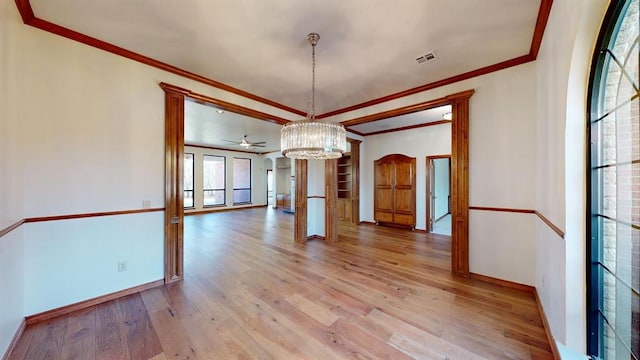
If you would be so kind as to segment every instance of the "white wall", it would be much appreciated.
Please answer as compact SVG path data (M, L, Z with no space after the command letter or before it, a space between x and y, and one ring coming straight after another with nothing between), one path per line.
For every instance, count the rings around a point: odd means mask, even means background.
M434 175L435 185L434 194L436 197L435 201L434 218L436 220L449 212L450 178L449 170L450 159L445 158L443 159L436 159L433 161L434 167Z
M24 306L25 314L34 314L120 290L162 279L164 275L164 248L162 240L164 235L164 213L154 212L120 216L112 216L32 223L26 224L24 228L25 240L24 280ZM127 271L118 272L118 261L126 261Z
M314 235L325 236L325 162L321 160L308 160L308 170L307 177L308 185L307 196L309 197L318 196L323 198L309 198L307 202L307 235L310 236Z
M584 353L586 349L586 337L585 230L586 226L585 213L585 163L586 159L585 138L586 124L585 115L589 68L597 35L608 1L602 0L574 0L554 2L538 57L537 90L537 143L536 186L539 190L536 199L536 208L565 232L564 240L543 224L538 224L536 234L536 254L537 262L536 285L555 340L575 351Z
M0 330L0 355L3 355L8 347L13 337L23 320L24 314L24 264L23 229L19 228L0 238L0 284L2 284L2 294L0 297Z
M474 79L480 83L475 86L476 92L471 99L470 110L470 205L502 208L535 209L535 113L535 63L529 63ZM535 260L531 255L535 246L535 235L531 223L535 216L516 213L489 214L484 211L470 211L470 272L477 273L533 286L535 279ZM490 223L494 233L487 232L483 225Z
M374 161L384 156L397 153L416 158L416 228L426 230L426 156L431 155L451 154L451 127L449 123L409 130L387 133L366 137L361 145L360 162L360 217L362 221L374 221L373 207L374 203Z
M233 151L228 151L216 149L210 149L199 147L185 146L185 152L195 154L194 161L195 165L194 174L194 191L195 209L185 210L185 213L200 211L206 209L203 205L204 198L203 191L203 155L224 156L226 169L226 190L225 192L226 208L237 208L261 205L266 205L266 170L264 166L265 155ZM251 200L251 204L233 205L233 158L251 158L251 183L252 189Z
M470 206L477 206L528 209L533 209L535 201L535 96L535 63L529 63L470 80L470 87L477 91L471 98L470 111L469 151L470 155ZM533 241L533 237L525 236L526 242ZM504 224L495 224L499 227Z
M18 40L14 33L15 29L11 21L5 21L4 16L0 18L0 108L2 112L0 119L0 231L23 219L23 177L21 157L22 147L20 140L20 124L15 120L22 110L14 100L13 87L20 79L20 74L14 71L21 61L21 57L14 49L19 45ZM0 349L0 357L2 357L23 320L24 312L23 306L24 298L23 262L24 258L23 229L20 227L0 238L0 282L1 286L0 305ZM14 2L5 2L0 5L0 9L9 5L15 7Z
M469 249L470 257L470 268L471 272L533 286L535 278L536 257L532 256L535 252L535 243L531 240L535 231L535 216L531 214L488 211L471 211L469 219L470 235Z
M470 133L469 137L470 157L470 206L534 209L535 202L536 124L536 63L529 63L407 97L366 109L366 113L386 110L441 97L457 92L472 89L476 90L470 101ZM501 231L501 236L490 235L480 227L488 214L472 211L470 225L470 260L471 272L526 284L534 285L536 271L529 250L533 249L535 242L534 231L521 231L521 225L526 229L533 229L531 225L520 220L522 214L512 213L490 215L494 231ZM390 153L404 153L411 156L420 156L417 160L417 177L418 229L425 229L425 162L424 155L450 154L450 135L431 131L440 131L438 126L366 137L363 146L363 155L361 185L361 220L373 221L373 207L373 160ZM522 267L522 263L532 265L516 273L508 269ZM336 117L359 116L358 111Z
M298 117L284 111L217 89L24 25L13 2L0 2L0 103L3 113L0 121L0 230L23 218L70 214L140 209L143 201L149 201L151 207L164 207L164 94L158 84L166 82L219 99L285 118ZM163 248L163 212L27 224L0 239L0 269L2 273L3 295L0 299L0 353L4 352L22 317L88 298L102 295L162 278ZM112 269L126 256L129 271L118 273ZM44 280L55 280L58 290L54 289Z
M555 224L566 230L564 241L536 220L534 233L518 231L532 227L519 220L523 214L490 215L501 236L490 236L483 230L486 214L471 212L471 271L499 278L536 285L556 339L577 350L584 350L584 277L581 212L583 177L565 161L565 156L578 164L583 150L569 147L580 142L570 134L582 133L585 87L585 65L590 59L589 51L606 5L604 0L570 0L554 2L537 63L530 63L333 117L342 120L413 104L468 89L477 90L471 99L470 146L470 205L538 209ZM13 2L0 2L0 99L4 115L0 119L0 191L0 229L24 217L28 217L141 208L142 200L149 200L152 207L163 207L164 97L157 83L164 81L233 103L293 120L295 115L189 80L23 25ZM372 161L385 154L417 151L410 146L419 146L418 200L424 202L424 146L434 146L434 154L451 152L441 148L443 139L425 134L424 129L366 137L362 150L361 219L372 221ZM90 241L94 234L89 227L72 228L65 222L45 224L56 232L42 233L26 227L0 239L8 255L0 254L0 264L17 254L15 279L20 279L20 254L24 254L24 263L37 263L40 259L22 246L52 240L75 251L79 239ZM12 335L4 331L17 326L17 313L32 311L20 308L22 284L18 281L12 285L18 293L1 299L11 307L0 316L0 350ZM156 232L162 221L152 219L139 225L137 241L151 241L154 248L163 242ZM517 255L507 259L507 248L519 255L535 243L536 265L514 274L511 270L528 262ZM109 284L131 284L142 280L129 271L130 280L118 283L120 274L106 276ZM74 296L85 297L111 290L89 288ZM103 249L110 256L119 256L118 241ZM94 219L100 228L115 221L110 217ZM424 229L424 211L418 211L418 226ZM102 235L113 240L118 233L110 228ZM33 309L46 309L56 304L28 305ZM55 271L59 265L49 262L52 267L41 271ZM425 145L425 138L434 143Z
M12 50L20 59L8 70L19 75L19 80L9 83L13 91L8 96L21 111L3 120L19 124L20 152L10 154L22 161L24 218L32 217L134 209L142 208L142 200L149 200L152 207L164 207L164 120L163 95L157 86L159 72L144 66L20 24L15 6L2 7L2 20L9 23L17 40ZM163 212L149 214L114 217L101 217L89 220L66 220L23 224L24 267L23 316L163 278ZM122 259L124 252L128 254L129 270L121 273L104 269L117 269L117 259ZM142 266L146 267L142 272L135 269Z

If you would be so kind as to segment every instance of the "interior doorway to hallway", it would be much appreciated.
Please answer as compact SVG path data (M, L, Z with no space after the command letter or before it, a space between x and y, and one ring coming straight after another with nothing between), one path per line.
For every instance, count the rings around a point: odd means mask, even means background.
M438 155L436 156L427 156L426 161L426 172L427 202L426 206L427 220L427 228L428 232L451 236L451 155Z
M275 207L274 191L273 186L274 188L273 174L273 170L269 169L266 171L267 179L267 205L273 207Z

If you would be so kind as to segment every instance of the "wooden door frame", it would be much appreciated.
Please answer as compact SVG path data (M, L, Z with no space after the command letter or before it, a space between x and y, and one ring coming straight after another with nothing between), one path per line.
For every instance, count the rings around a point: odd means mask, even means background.
M452 106L452 126L451 183L450 193L451 199L452 229L451 260L452 272L457 276L470 277L469 264L469 101L475 90L471 90L445 97Z
M351 150L350 149L351 157L351 202L349 205L351 208L351 213L352 223L356 225L360 224L360 213L359 209L360 203L360 155L360 145L362 141L357 139L347 138L347 140L350 144Z
M184 194L183 187L184 157L184 94L162 87L165 92L165 214L164 227L165 231L164 252L164 278L165 284L182 280L183 276L183 244Z
M432 227L433 224L430 223L431 217L431 213L434 209L431 209L431 204L432 200L430 196L431 188L432 185L430 176L431 174L431 161L438 159L449 159L449 179L450 193L451 191L451 154L447 155L440 155L426 156L426 165L425 169L426 175L426 228L427 232L432 232L433 228ZM450 205L448 205L448 211L450 211Z
M183 235L182 226L184 214L182 206L183 202L182 181L180 176L183 165L184 143L184 101L187 97L201 103L213 105L224 110L235 112L261 120L284 124L290 121L279 117L196 93L189 90L165 83L159 83L165 94L165 238L164 242L165 256L164 267L165 283L177 281L183 279ZM469 101L475 90L468 90L440 98L343 122L344 127L406 114L445 105L452 105L452 125L451 184L452 244L451 264L453 274L469 278ZM306 186L302 186L296 186L296 209L295 221L294 242L306 242ZM306 185L306 161L301 160L301 168L296 170L296 175L300 175ZM178 216L178 229L172 230L171 216Z
M275 174L273 169L267 169L265 170L266 182L265 186L266 192L265 190L267 208L269 205L269 195L268 182L269 172L271 172L272 176L272 184L275 178L274 174ZM276 206L275 200L276 202L275 189L272 194L273 204L272 208L276 208L275 204Z
M346 127L357 125L416 112L450 104L452 108L451 133L452 148L451 159L451 184L452 246L451 266L453 274L469 278L469 141L469 101L475 90L471 89L439 98L357 118L341 122Z
M184 211L183 204L184 200L183 185L184 150L184 103L187 98L201 104L215 106L216 108L237 113L257 119L285 125L289 121L283 118L210 97L173 85L165 83L158 84L165 93L165 215L164 226L165 230L164 245L164 282L169 283L183 280L183 229Z

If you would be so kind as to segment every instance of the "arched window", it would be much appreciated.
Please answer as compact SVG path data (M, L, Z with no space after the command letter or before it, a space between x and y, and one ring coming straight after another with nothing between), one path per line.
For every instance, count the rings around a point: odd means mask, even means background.
M594 56L590 81L588 129L589 133L588 204L591 219L588 223L587 266L588 310L588 353L595 357L607 359L639 359L640 352L640 179L639 62L639 0L613 0L603 23Z

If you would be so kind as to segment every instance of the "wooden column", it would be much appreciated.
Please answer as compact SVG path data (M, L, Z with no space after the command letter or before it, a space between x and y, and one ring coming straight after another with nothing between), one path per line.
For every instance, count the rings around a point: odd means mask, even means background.
M183 206L184 138L184 94L169 87L161 85L165 93L165 259L164 263L165 283L169 283L181 280L183 276L183 226L184 210Z
M359 179L360 146L361 140L349 139L351 150L351 167L352 179L351 183L352 187L351 192L352 221L353 224L358 225L360 224L359 215L359 190L360 186Z
M331 159L329 160L325 160L325 240L328 242L334 242L338 241L338 232L337 225L338 227L337 204L338 189L337 182L337 169L338 159Z
M451 195L452 230L452 272L460 276L469 277L469 99L474 90L466 91L446 98L451 101L452 111L452 133L451 184L452 188Z
M307 242L307 192L308 188L307 175L308 170L307 165L307 160L295 159L295 197L294 230L294 240L296 243L303 244Z

